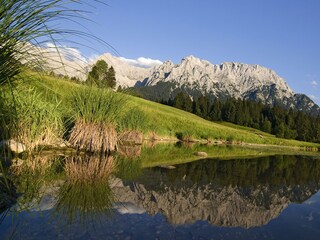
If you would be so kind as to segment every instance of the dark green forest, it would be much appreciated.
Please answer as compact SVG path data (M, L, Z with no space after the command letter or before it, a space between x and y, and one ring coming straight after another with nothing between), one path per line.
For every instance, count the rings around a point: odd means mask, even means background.
M201 96L193 100L185 93L181 92L176 95L176 97L167 101L161 101L161 103L193 113L201 117L211 121L224 121L229 122L243 126L254 128L269 133L273 134L281 138L293 139L320 143L320 113L317 117L304 112L291 109L286 109L276 104L273 106L267 105L250 100L243 100L230 98L224 101L221 101L217 98L212 101L206 96Z

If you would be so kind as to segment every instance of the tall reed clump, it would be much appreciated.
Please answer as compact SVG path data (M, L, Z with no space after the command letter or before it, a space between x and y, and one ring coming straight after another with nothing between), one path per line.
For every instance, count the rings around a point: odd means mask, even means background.
M109 209L111 209L113 202L113 197L111 188L110 188L108 179L115 168L115 162L113 156L95 155L91 156L85 155L66 157L65 167L66 181L59 191L59 199L55 209L60 215L64 215L69 222L80 218L81 221L96 219L100 214L107 213Z
M63 117L61 112L59 109L59 101L55 104L44 101L42 94L37 92L30 88L31 89L18 89L12 90L12 95L7 92L6 101L6 105L15 107L10 119L14 117L14 121L6 121L6 125L5 134L7 138L13 139L24 144L26 146L26 150L31 151L42 145L52 145L52 146L61 144L64 131Z
M83 8L83 3L102 2L98 0L80 0L78 1L70 0L0 0L0 85L1 91L7 87L12 90L15 89L15 83L20 82L25 79L21 76L25 69L47 70L58 67L65 69L66 65L63 59L63 50L62 45L74 44L76 41L72 40L68 40L70 36L77 38L96 40L96 42L104 43L102 41L89 34L85 31L62 28L58 21L70 22L69 23L75 24L81 20L85 20L82 14L83 10L76 10L77 6ZM27 98L25 103L23 98L11 101L0 96L1 105L7 111L1 111L0 116L0 134L1 140L11 138L6 134L15 132L15 138L22 133L18 138L25 138L27 135L35 137L35 142L30 145L36 145L42 141L40 136L47 138L50 134L46 131L45 135L42 134L43 128L39 127L35 128L36 124L43 125L55 120L53 119L47 119L45 115L56 109L52 106L36 106L34 111L30 105ZM24 131L28 123L32 124L28 127L27 133L19 128L21 127ZM21 111L19 107L25 107ZM32 118L29 114L35 114ZM44 46L54 46L50 48ZM56 54L52 54L53 49ZM23 116L27 116L26 121ZM18 104L13 103L17 100ZM22 114L22 118L18 117ZM79 26L81 30L80 22Z
M143 131L148 128L148 122L149 120L145 113L137 108L132 108L124 115L122 117L120 121L120 129L121 133L119 137L120 142L123 144L142 144L143 138L144 136Z
M71 131L69 139L70 144L80 149L92 152L106 152L115 151L118 139L116 127L119 116L126 104L126 98L123 94L116 93L108 89L99 89L91 87L93 88L84 88L74 92L71 101L71 107L74 112L73 116L74 126Z

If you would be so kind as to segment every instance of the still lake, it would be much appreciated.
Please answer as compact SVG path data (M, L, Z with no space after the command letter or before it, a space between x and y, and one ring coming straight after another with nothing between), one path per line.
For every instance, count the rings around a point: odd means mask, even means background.
M7 166L7 174L16 195L11 208L3 209L0 215L0 239L292 239L320 239L320 157L316 155L311 156L268 154L255 150L251 151L229 147L201 147L174 145L123 149L118 156L101 157L84 155L68 156L59 154L36 156L31 159L13 159ZM194 152L200 150L211 153L209 158L194 161ZM217 157L213 158L214 152Z

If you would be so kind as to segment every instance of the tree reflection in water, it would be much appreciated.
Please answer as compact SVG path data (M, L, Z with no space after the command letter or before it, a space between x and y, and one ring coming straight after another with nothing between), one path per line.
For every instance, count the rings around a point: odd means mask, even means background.
M210 159L177 165L175 169L157 168L145 169L140 177L133 182L124 182L124 186L113 190L119 201L134 203L137 207L145 209L151 216L160 213L164 215L170 223L176 225L193 223L199 220L207 221L213 225L234 227L239 226L247 228L267 224L270 220L275 218L291 203L301 203L318 191L320 182L320 161L309 157L293 156L274 156L254 159L228 160L218 160Z

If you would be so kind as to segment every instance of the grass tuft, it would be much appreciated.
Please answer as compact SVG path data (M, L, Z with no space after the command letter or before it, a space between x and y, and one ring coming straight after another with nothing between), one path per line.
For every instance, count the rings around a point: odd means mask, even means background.
M104 152L115 151L118 139L115 125L120 114L125 106L126 100L124 95L115 93L108 89L84 88L74 92L71 100L71 104L73 112L73 117L75 124L70 134L69 142L74 146L80 149L83 149L92 152Z
M73 92L71 100L71 107L73 111L73 116L75 120L81 119L85 123L115 123L119 117L124 108L127 100L124 94L116 93L109 89L100 89L92 87L84 87Z

